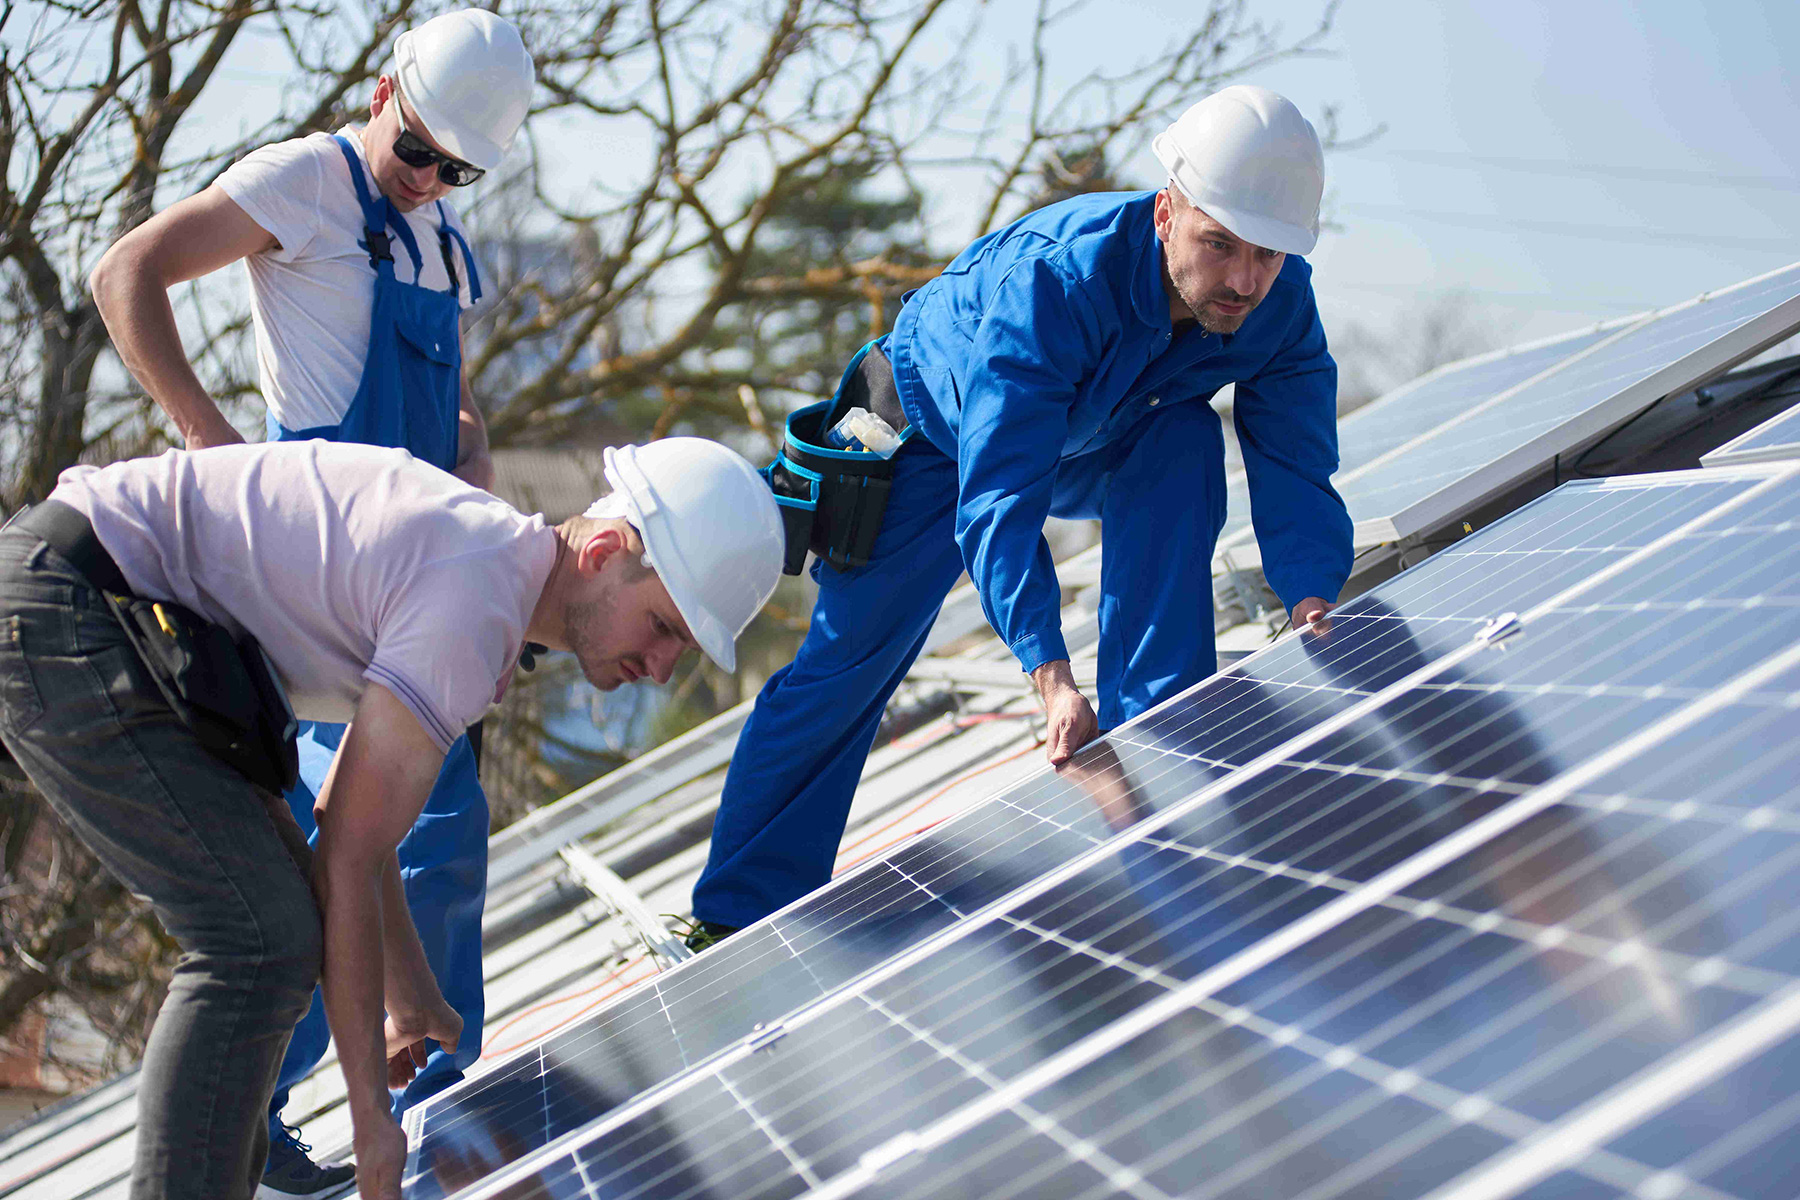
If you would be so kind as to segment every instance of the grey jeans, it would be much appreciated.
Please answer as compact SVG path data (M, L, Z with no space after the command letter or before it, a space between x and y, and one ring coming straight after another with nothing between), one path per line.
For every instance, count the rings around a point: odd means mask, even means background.
M0 738L58 814L132 892L148 900L183 952L148 1044L141 1071L132 1200L249 1199L260 1181L268 1146L267 1107L290 1033L307 1008L322 963L322 928L307 876L307 849L283 806L206 752L167 706L105 601L68 562L34 535L15 527L0 531Z

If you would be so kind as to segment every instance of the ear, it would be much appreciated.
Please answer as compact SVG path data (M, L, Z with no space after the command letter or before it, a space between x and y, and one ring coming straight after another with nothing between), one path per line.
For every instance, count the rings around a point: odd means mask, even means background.
M627 548L626 539L617 529L606 528L592 535L582 544L577 553L575 563L578 572L583 576L590 577L597 575L608 561Z
M1158 239L1167 244L1172 229L1174 208L1169 188L1165 187L1155 195L1153 210L1153 222Z
M370 112L371 118L379 116L393 96L393 84L390 76L383 74L378 79L370 104Z

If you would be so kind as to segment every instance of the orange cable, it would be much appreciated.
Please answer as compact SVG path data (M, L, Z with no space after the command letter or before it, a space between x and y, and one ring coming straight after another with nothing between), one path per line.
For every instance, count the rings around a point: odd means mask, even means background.
M481 1052L482 1057L495 1053L492 1043L508 1029L537 1012L581 997L606 986L628 970L644 961L647 955L640 955L635 958L629 959L599 981L573 992L540 1001L514 1015L491 1032Z
M542 1040L571 1024L615 995L628 990L658 973L653 969L648 973L631 979L604 993L589 1004L548 1028L538 1032L518 1043L491 1051L497 1055L507 1054ZM577 993L561 999L572 999L583 993ZM483 1055L491 1052L484 1048Z
M1041 748L1041 743L1034 742L1021 749L967 773L945 785L911 806L904 812L854 841L840 848L839 857L908 819L951 790L986 772L1008 763ZM946 816L875 847L859 857L839 864L834 871L835 875L916 834L939 824Z
M942 739L952 733L980 724L998 720L1028 719L1042 715L1042 710L1035 708L1020 712L993 712L954 717L947 726L928 726L924 729L889 743L890 748L905 750L917 749Z

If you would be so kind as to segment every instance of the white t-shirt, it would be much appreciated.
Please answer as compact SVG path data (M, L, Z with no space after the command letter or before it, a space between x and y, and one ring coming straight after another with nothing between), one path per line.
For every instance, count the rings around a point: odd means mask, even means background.
M349 722L367 681L379 682L402 699L441 748L446 749L493 702L498 682L519 655L527 625L556 559L557 536L538 515L531 517L400 450L312 440L232 446L123 461L103 468L79 465L64 472L52 496L84 513L136 596L173 601L234 631L249 631L267 651L300 718Z
M362 242L365 223L345 158L332 135L317 133L259 148L228 168L216 181L226 194L279 243L280 248L246 257L262 390L271 415L289 430L339 424L354 397L368 348L375 276ZM423 268L417 274L398 234L390 235L396 279L442 291L450 286L439 245L439 206L433 202L404 215L418 243ZM341 130L361 163L371 197L380 198L356 132L348 126ZM462 308L470 305L467 264L458 249L455 261ZM448 202L442 205L454 230L462 229Z

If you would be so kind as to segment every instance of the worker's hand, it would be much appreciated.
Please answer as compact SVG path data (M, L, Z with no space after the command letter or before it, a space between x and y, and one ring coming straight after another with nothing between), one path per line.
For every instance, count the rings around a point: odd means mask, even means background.
M190 451L235 444L242 444L246 439L214 408L186 430L185 448Z
M385 1024L384 1033L388 1058L388 1083L391 1088L404 1087L426 1063L429 1052L425 1044L427 1039L435 1040L447 1052L455 1052L464 1026L461 1016L439 997L417 1013L390 1014Z
M1290 614L1291 626L1296 630L1305 629L1309 632L1319 635L1330 633L1331 625L1328 615L1335 606L1317 597L1307 597L1295 605Z
M1046 752L1050 763L1054 766L1064 763L1099 733L1098 722L1093 710L1074 683L1069 661L1065 659L1044 663L1032 673L1046 717L1047 725Z
M390 1114L380 1113L357 1125L354 1130L353 1143L358 1191L363 1200L401 1200L401 1184L406 1158L406 1140L402 1129Z

